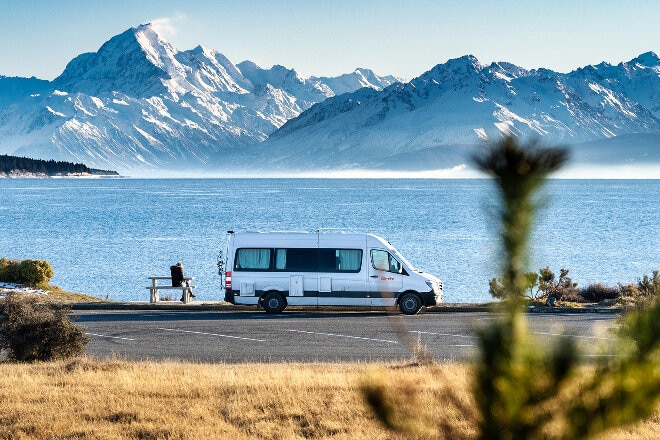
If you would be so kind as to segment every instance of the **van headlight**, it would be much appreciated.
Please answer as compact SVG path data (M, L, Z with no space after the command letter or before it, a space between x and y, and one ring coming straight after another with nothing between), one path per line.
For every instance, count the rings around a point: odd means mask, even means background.
M431 290L435 290L434 288L434 284L433 282L429 280L425 280L425 282Z

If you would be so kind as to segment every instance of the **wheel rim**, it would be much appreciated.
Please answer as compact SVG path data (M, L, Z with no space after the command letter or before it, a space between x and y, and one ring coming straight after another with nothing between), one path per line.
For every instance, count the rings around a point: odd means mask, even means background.
M408 297L405 297L403 302L402 304L405 311L411 312L417 309L418 307L418 302L415 297L410 296L406 296Z
M280 305L280 301L276 297L272 297L268 299L267 304L269 308L274 309L278 309Z

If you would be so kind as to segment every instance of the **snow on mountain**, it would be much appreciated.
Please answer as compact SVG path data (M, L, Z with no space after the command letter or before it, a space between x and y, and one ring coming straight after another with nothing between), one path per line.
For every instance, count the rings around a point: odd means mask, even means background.
M393 76L385 76L383 77L375 75L373 71L363 68L357 68L352 73L340 75L339 77L311 77L310 80L319 84L326 84L334 93L334 95L339 95L345 93L349 93L358 89L366 87L376 90L380 90L386 86L399 82L403 82L402 80Z
M603 148L607 140L622 136L630 141L638 138L629 135L648 134L655 140L660 130L658 108L660 89L660 60L650 51L629 62L613 66L604 63L563 74L544 69L528 71L508 63L495 63L485 66L469 55L440 64L406 84L394 84L382 90L358 91L335 97L315 105L295 119L289 121L258 147L268 153L268 166L301 170L359 168L418 169L451 168L465 163L467 154L485 140L495 140L506 133L525 139L541 139L543 143L562 144L586 149ZM653 148L647 139L643 144L649 154L639 156L659 161L660 144ZM605 159L613 155L579 154L575 157ZM250 148L249 152L259 155L258 148Z
M273 131L314 104L336 94L334 88L346 89L347 79L331 86L320 79L303 79L293 70L278 66L265 70L250 62L235 65L220 53L200 46L188 51L179 51L160 37L148 23L126 31L110 39L97 52L83 54L71 60L61 75L51 82L0 77L0 153L84 163L95 168L127 170L172 169L181 170L207 167L228 152L265 140ZM381 88L391 83L389 76L381 79L363 68L360 75L370 78L370 86Z
M483 65L471 54L439 64L406 84L391 76L378 76L364 67L337 77L302 77L294 70L278 65L266 70L247 60L236 65L219 52L201 46L181 52L159 36L150 25L137 26L111 38L94 53L81 54L69 63L62 74L52 82L35 79L0 77L0 154L80 162L94 168L128 171L163 170L203 170L222 174L229 170L256 173L271 169L315 171L358 168L419 170L456 167L466 163L466 156L484 141L497 139L503 134L574 146L576 158L585 161L659 161L656 140L660 138L660 58L650 51L628 62L587 66L565 74L546 69L527 70L506 62ZM633 142L627 149L634 159L616 151Z

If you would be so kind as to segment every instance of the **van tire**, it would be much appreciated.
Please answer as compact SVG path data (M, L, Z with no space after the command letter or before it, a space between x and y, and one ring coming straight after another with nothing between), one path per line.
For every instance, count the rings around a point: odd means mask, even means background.
M278 293L274 292L269 292L263 297L262 302L262 306L266 313L272 314L276 314L280 313L284 310L287 305L282 295Z
M399 306L400 310L403 314L410 315L414 315L418 313L422 306L422 302L420 297L415 293L406 293L399 298Z

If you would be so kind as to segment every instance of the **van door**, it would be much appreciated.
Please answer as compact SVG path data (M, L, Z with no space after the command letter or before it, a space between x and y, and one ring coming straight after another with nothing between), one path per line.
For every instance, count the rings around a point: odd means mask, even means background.
M369 250L369 289L371 294L370 305L379 306L394 306L399 293L403 286L403 277L406 276L402 264L387 250L373 248Z
M369 293L366 286L365 273L362 269L364 262L363 249L337 248L319 248L319 305L367 306Z
M317 305L317 299L318 295L317 290L318 279L317 266L317 248L275 248L275 271L288 278L288 297L287 301L289 305L296 305L313 306Z

